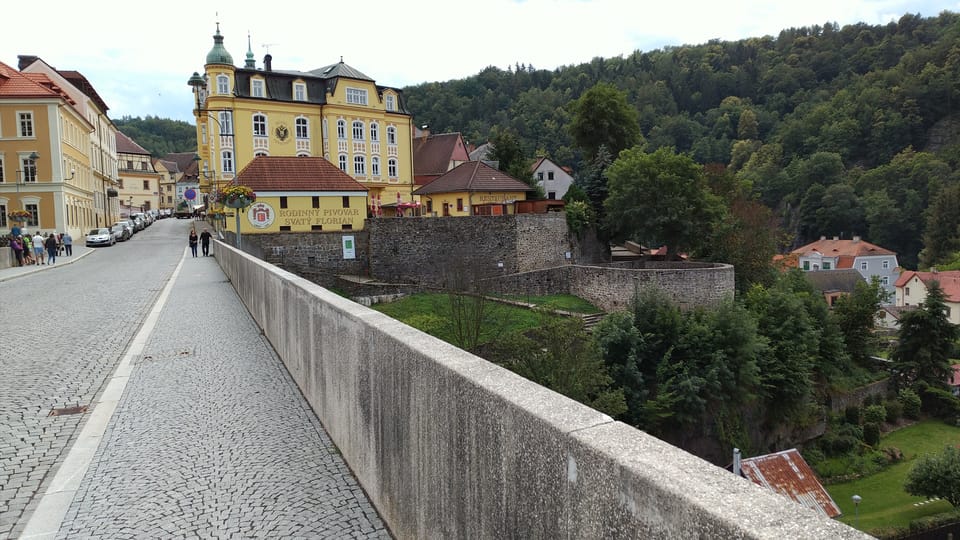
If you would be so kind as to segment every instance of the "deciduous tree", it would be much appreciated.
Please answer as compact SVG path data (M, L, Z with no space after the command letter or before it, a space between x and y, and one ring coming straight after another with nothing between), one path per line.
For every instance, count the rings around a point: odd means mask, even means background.
M600 83L585 92L569 106L571 114L569 129L577 145L584 149L586 155L591 158L595 155L600 147L605 146L615 157L621 151L632 147L642 142L637 111L628 101L625 93L608 83Z

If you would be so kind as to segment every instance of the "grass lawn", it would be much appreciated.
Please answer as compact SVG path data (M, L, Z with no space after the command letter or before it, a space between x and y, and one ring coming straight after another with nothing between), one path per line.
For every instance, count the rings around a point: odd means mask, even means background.
M374 309L459 347L449 323L451 319L451 304L448 295L435 293L418 293L393 302L373 305ZM487 300L484 304L484 323L481 330L480 345L488 343L504 335L541 326L544 318L549 316L535 311Z
M502 298L534 304L546 308L577 313L590 314L600 313L603 311L589 302L579 297L566 294L558 294L556 295L530 296L516 295L497 295Z
M925 498L911 496L904 492L902 487L909 471L919 455L938 452L947 444L960 445L960 428L949 426L938 420L927 420L891 433L881 440L881 447L897 447L904 453L904 461L873 475L854 481L826 486L827 490L844 514L839 520L851 525L856 522L855 508L851 498L855 493L863 498L859 506L859 529L866 531L882 527L907 527L911 520L952 510L952 506L943 500L914 507L915 503L923 502Z

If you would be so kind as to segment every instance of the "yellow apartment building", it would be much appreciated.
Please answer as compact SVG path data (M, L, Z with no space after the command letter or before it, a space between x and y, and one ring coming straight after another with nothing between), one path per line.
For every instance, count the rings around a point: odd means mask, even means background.
M155 169L153 159L148 151L120 131L116 136L119 165L119 197L122 205L134 213L143 212L160 208L161 204L160 182L164 175Z
M218 27L213 37L214 44L206 58L203 74L196 73L188 80L194 91L198 154L201 159L201 192L211 193L219 183L232 181L238 172L259 156L282 157L323 157L362 185L373 196L385 201L393 201L399 196L410 201L413 187L411 116L399 89L379 85L371 78L341 61L312 71L274 70L272 56L267 53L261 66L256 65L248 37L248 49L243 67L236 67Z

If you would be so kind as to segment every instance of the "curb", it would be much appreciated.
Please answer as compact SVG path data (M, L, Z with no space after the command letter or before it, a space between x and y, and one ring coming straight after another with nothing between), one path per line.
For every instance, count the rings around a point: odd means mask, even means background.
M14 267L0 270L0 282L8 281L17 278L29 275L34 273L72 264L77 261L93 253L92 248L83 253L72 256L67 260L62 263L58 262L53 265L44 265L28 267ZM7 275L3 275L6 271L10 271Z

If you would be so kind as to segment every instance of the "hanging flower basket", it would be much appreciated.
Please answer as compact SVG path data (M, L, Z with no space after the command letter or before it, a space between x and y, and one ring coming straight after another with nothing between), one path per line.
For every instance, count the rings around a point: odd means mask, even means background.
M207 213L207 217L214 221L224 220L226 217L225 213L219 210L213 210Z
M13 210L8 212L7 216L9 220L19 223L28 221L32 217L31 213L25 210Z
M246 186L238 185L229 185L220 192L218 199L227 207L237 209L244 208L251 205L256 199L256 195L252 189Z

